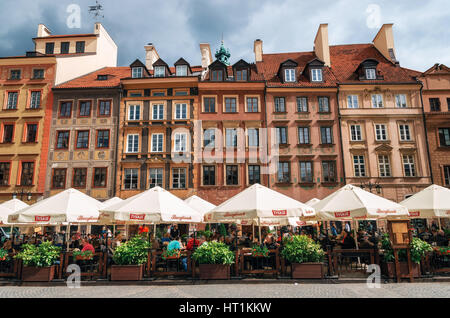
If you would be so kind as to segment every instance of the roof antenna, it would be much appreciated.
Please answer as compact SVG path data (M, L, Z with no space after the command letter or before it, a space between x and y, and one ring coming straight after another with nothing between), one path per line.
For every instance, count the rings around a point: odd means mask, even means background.
M100 18L98 17L104 18L104 15L101 14L101 11L103 11L103 6L96 0L96 5L92 6L89 6L89 13L92 13L95 19L96 18Z

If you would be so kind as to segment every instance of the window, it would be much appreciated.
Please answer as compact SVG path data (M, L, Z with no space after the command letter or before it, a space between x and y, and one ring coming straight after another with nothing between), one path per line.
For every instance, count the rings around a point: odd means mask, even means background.
M313 177L312 162L308 161L301 161L299 162L300 170L300 182L308 183L312 183L313 181Z
M235 112L237 111L236 104L236 98L232 97L226 97L225 100L225 112Z
M439 128L438 130L439 136L440 146L443 147L449 147L450 145L450 128Z
M277 178L277 182L280 183L289 183L290 181L290 171L289 162L279 162L278 165Z
M258 112L258 98L256 97L247 97L246 102L247 100L247 112Z
M375 108L381 108L383 107L383 103L382 96L381 94L373 94L371 97L372 103L372 107Z
M227 165L226 168L226 185L237 185L239 184L238 179L238 166L236 165Z
M361 125L350 125L351 141L362 141Z
M165 96L165 91L153 91L153 94L151 95L156 96L158 97L159 96Z
M165 67L163 66L156 66L154 69L154 77L164 77L165 75Z
M276 138L277 144L287 144L287 127L276 127Z
M91 108L91 101L81 101L80 103L79 116L82 117L88 117L90 116Z
M33 72L33 79L43 79L44 77L44 69L34 69Z
M400 125L399 126L400 140L403 141L411 141L410 126L408 125L402 124Z
M130 105L129 107L128 116L128 120L140 120L140 105Z
M69 145L69 141L70 131L59 131L58 130L57 135L56 149L68 149Z
M206 97L202 100L204 100L204 112L210 112L214 113L215 111L215 98L213 97Z
M93 177L93 187L95 188L102 187L106 187L107 181L107 168L105 167L96 167L94 168Z
M444 173L444 185L448 187L449 185L450 187L450 166L445 166L443 167Z
M239 81L247 81L247 69L243 69L241 70L237 70L236 73L236 80Z
M6 124L4 125L3 126L3 143L11 143L13 142L14 130L14 124Z
M152 152L163 152L163 142L164 134L160 133L156 134L152 134L151 151Z
M85 149L89 148L89 131L77 131L77 139L76 148L79 149Z
M177 189L182 189L186 188L186 169L184 168L176 168L172 169L172 188Z
M237 147L237 129L233 128L226 128L226 147Z
M73 181L72 183L74 188L86 188L86 182L87 172L87 168L74 168L73 173Z
M76 44L76 53L84 53L85 51L85 41L77 41Z
M71 116L72 102L61 102L59 112L59 117L64 118L70 118Z
M188 92L183 90L181 91L175 91L175 96L188 96Z
M450 97L449 97L445 100L447 100L448 110L449 112L450 110Z
M260 178L260 166L258 165L249 165L248 168L248 183L250 184L261 183Z
M332 127L320 127L321 137L321 144L331 144L333 143L332 132Z
M63 189L65 188L66 178L66 169L53 169L52 184L52 188L55 189Z
M215 185L215 166L203 166L203 185Z
M297 112L308 112L308 102L307 97L297 97Z
M30 103L30 108L32 109L36 109L40 108L41 96L41 91L33 91L31 92Z
M185 103L181 104L176 104L175 107L175 119L187 119L187 104L183 104Z
M259 129L257 128L250 128L247 130L248 136L248 146L251 147L258 147L259 145Z
M130 92L129 95L129 97L141 97L142 95L142 93L140 92Z
M285 102L285 98L283 97L275 97L274 101L275 103L275 112L286 112Z
M98 112L99 116L110 116L111 112L111 101L109 100L100 100L99 103L99 110Z
M441 111L440 104L440 99L438 98L429 98L430 107L431 111L437 111L437 112Z
M138 171L140 171L136 168L126 168L128 169L124 169L124 173L125 177L124 178L124 189L129 190L137 189L138 187Z
M67 54L69 53L70 43L71 42L61 42L60 54Z
M295 69L285 69L285 82L295 82Z
M311 80L314 82L321 82L322 80L322 69L311 69Z
M54 54L54 44L56 43L50 42L48 43L46 43L45 55L46 54Z
M386 155L378 155L378 160L380 177L390 177L391 175L390 161L388 156Z
M414 159L413 155L403 155L403 160L404 172L406 177L411 177L416 176L415 166Z
M18 93L19 92L9 92L8 95L7 109L17 109Z
M355 177L366 177L365 164L364 156L362 155L354 155L353 158L354 171Z
M319 108L319 112L326 112L326 113L330 112L329 103L329 98L327 97L318 97Z
M152 119L155 120L163 120L164 118L164 105L162 104L156 104L158 105L153 105L152 112Z
M21 70L11 70L10 75L10 79L13 80L20 80L21 78Z
M0 162L0 186L4 186L9 185L10 169L10 163L8 162Z
M298 143L301 144L310 144L310 128L308 127L298 127Z
M187 139L187 135L183 133L176 133L174 137L174 152L184 152L187 150L186 143Z
M97 133L97 148L109 148L110 131L108 130L98 130Z
M130 134L128 135L127 136L127 153L137 153L139 150L139 135L137 134Z
M387 139L387 128L385 124L376 124L375 126L376 140L379 141L386 141Z
M221 70L213 70L212 73L212 81L223 81L223 71Z
M34 162L22 162L22 166L21 164L22 169L21 176L21 180L20 185L23 186L29 186L33 185L34 167Z
M348 95L347 98L347 102L348 108L359 108L358 100L358 96L356 95Z
M203 143L203 147L208 147L212 148L215 147L215 129L207 129L205 130L204 131Z
M395 95L396 107L399 108L405 108L407 107L406 96L405 94L397 94Z
M132 70L132 78L142 78L143 76L143 67L133 67Z
M328 182L332 183L336 182L337 179L336 174L336 162L334 161L324 161L322 162L323 182Z
M26 124L26 142L32 143L37 141L37 131L38 125L36 124Z
M163 168L150 168L149 171L149 187L152 188L157 187L155 186L163 187Z
M177 65L176 68L176 76L187 76L187 65Z
M369 68L365 70L366 78L366 79L370 79L372 80L376 79L376 70L373 68Z

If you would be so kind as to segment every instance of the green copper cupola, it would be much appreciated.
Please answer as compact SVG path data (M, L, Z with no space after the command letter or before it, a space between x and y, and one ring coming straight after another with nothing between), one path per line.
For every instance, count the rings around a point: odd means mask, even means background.
M222 39L220 48L217 50L216 51L215 56L217 60L218 60L226 65L230 65L230 57L231 55L228 48L227 50L224 46L223 40Z

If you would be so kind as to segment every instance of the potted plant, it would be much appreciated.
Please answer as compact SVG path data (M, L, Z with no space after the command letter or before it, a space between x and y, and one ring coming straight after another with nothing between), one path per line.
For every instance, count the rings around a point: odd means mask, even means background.
M418 238L413 238L409 248L411 256L413 277L420 277L420 262L427 252L431 252L433 250L430 244ZM381 269L383 274L390 278L394 278L396 269L395 268L395 258L391 242L389 238L389 234L385 233L381 241L382 254ZM401 249L398 253L400 269L400 275L407 275L409 272L407 260L407 253L406 249Z
M220 242L213 241L211 242L205 242L195 250L196 251L192 254L192 258L199 263L200 279L229 279L230 275L230 265L234 263L234 253L230 250L228 246Z
M180 256L180 250L176 249L172 249L172 250L165 249L162 254L162 258L165 260L172 259L178 259Z
M92 260L94 255L93 255L92 251L88 250L84 251L85 252L78 250L74 250L72 256L73 254L73 257L74 261L83 260Z
M252 248L252 256L255 257L269 257L269 252L268 248L264 245L254 245Z
M30 281L47 282L53 280L55 272L55 262L60 256L61 248L54 245L50 242L42 242L39 246L28 244L22 245L22 250L14 257L22 260L24 266L22 272L22 281Z
M151 247L151 245L145 237L140 235L137 235L115 249L113 256L114 265L111 266L111 280L115 281L120 280L130 281L135 280L141 280L143 275L143 265L148 261L148 251Z
M8 251L2 248L0 248L0 261L5 261L9 260Z
M291 272L292 278L300 279L309 278L323 278L324 274L323 269L323 260L325 253L321 247L310 238L304 235L297 235L287 240L285 240L283 249L281 252L282 256L291 263Z

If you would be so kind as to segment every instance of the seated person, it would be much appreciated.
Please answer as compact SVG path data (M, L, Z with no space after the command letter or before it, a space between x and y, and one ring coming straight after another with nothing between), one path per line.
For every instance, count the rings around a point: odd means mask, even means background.
M370 241L369 236L366 232L365 235L364 233L359 241L359 247L362 249L367 249L374 248L375 244L374 243Z
M437 246L448 246L449 242L450 241L446 238L445 233L443 230L439 230L437 233L436 238L436 242Z
M199 245L200 247L200 242L196 237L194 240L194 236L193 234L191 235L186 247L187 250L192 251L194 250L194 245L195 243L195 247L196 249Z
M351 231L344 230L343 240L342 241L341 245L342 249L355 249L356 246L354 238L351 232Z
M170 243L171 239L170 240L170 235L167 231L161 239L161 243L165 246L166 246Z
M82 245L83 247L81 251L83 252L85 251L89 251L87 250L91 251L94 255L95 251L95 250L92 244L91 245L87 239L82 239Z
M180 237L177 237L177 238L173 240L168 244L167 249L169 251L176 250L180 250L184 248L181 242L180 241ZM181 259L184 270L185 271L187 271L187 257L182 257Z

